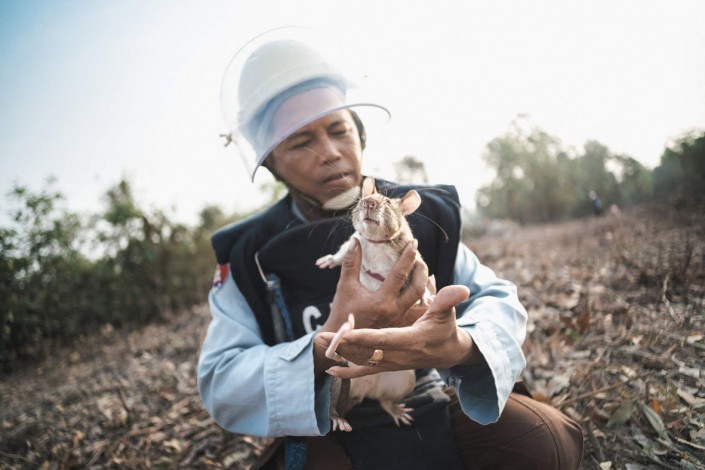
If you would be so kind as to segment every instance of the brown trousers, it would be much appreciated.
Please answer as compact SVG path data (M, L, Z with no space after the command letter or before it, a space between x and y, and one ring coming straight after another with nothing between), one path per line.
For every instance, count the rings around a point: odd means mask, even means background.
M519 393L512 393L498 421L489 425L481 425L471 420L463 413L454 391L450 388L447 392L451 398L449 409L458 446L467 470L484 469L517 469L564 470L579 469L583 450L583 434L579 425L556 409ZM350 460L335 435L331 433L326 436L308 439L308 456L306 468L310 470L346 470L354 468ZM284 469L283 445L262 469Z

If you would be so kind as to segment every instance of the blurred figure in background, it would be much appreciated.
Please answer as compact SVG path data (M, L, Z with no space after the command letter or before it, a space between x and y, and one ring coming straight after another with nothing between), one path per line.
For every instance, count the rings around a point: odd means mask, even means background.
M602 205L602 201L594 190L589 191L589 197L591 201L593 210L593 215L597 216L601 216L605 213Z

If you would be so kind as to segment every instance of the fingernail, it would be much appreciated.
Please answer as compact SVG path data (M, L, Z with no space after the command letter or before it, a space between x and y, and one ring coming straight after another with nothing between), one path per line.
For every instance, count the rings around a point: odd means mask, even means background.
M330 370L332 369L329 369L325 370L325 372L333 377L339 378L335 371Z
M413 239L412 244L413 248L416 249L418 248L418 241L417 239Z

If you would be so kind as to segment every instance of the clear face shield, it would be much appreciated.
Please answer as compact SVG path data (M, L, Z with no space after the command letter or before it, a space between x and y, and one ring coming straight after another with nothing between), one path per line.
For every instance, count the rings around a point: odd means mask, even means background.
M354 108L356 112L365 109L375 111L373 118L389 120L389 113L384 107L362 99L350 99L355 88L344 72L328 58L337 56L330 49L330 42L322 41L322 37L314 31L302 28L280 28L263 34L253 39L237 52L227 68L221 87L221 108L230 136L252 179L259 167L275 147L300 128L330 113L343 109ZM362 112L363 123L371 112Z

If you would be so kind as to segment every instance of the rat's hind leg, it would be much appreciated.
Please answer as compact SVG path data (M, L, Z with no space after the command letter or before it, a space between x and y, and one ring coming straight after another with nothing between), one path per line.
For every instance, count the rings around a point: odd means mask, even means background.
M352 427L345 418L336 414L331 413L330 417L332 425L332 431L341 430L341 431L350 432L352 431Z

